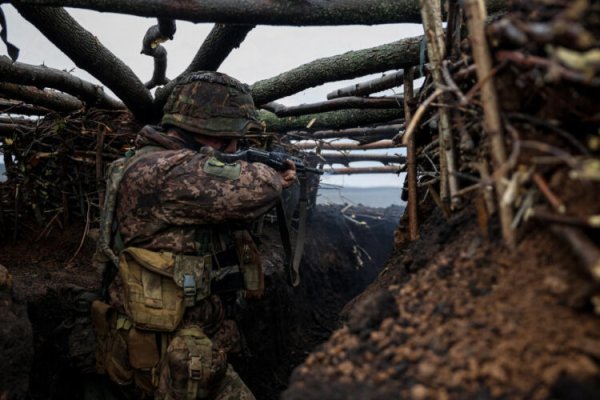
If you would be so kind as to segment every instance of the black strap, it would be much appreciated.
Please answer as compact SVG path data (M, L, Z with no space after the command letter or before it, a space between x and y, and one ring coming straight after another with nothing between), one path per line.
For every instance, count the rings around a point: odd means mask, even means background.
M281 196L277 202L276 209L277 213L277 217L279 228L281 238L284 249L285 255L285 264L288 269L288 277L290 284L294 285L294 282L297 281L297 277L295 277L293 273L292 258L292 249L290 236L290 232L289 221L286 215Z
M5 44L7 48L10 58L14 61L16 61L19 55L19 48L8 42L7 37L7 26L3 10L0 7L0 27L2 28L0 32L0 37Z
M295 245L292 250L292 244L290 232L290 220L286 214L281 196L277 203L277 216L280 234L285 254L285 261L288 271L288 279L291 285L295 287L299 284L300 280L299 272L299 268L304 248L306 229L306 223L308 211L308 194L307 179L305 175L299 176L300 186L300 197L298 205L299 209L299 224L296 236Z
M308 195L307 178L305 174L299 175L300 186L299 213L298 230L297 232L293 258L291 265L291 276L295 279L291 280L292 286L297 286L300 280L299 273L299 268L303 253L305 241L306 229L306 223L308 211Z

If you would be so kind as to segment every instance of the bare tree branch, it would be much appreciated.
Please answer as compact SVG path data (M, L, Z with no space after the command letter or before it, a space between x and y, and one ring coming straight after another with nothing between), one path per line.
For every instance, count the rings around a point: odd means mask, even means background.
M384 149L405 147L404 145L395 143L391 140L381 140L379 141L363 145L354 143L334 143L314 141L301 141L294 144L297 149L313 149L317 148L331 150L361 150Z
M279 117L294 116L304 115L310 113L316 113L339 110L352 108L359 109L385 109L400 108L403 102L402 98L387 97L375 98L353 97L345 97L328 101L287 107L277 103L266 103L263 108L273 112Z
M90 33L80 25L62 8L41 8L24 5L20 2L13 4L21 14L41 31L45 36L74 61L77 66L87 71L114 92L134 114L140 121L148 121L153 118L152 105L152 96L132 70L107 49Z
M158 17L158 25L160 33L164 36L172 40L176 31L176 22L174 19L164 18Z
M294 26L315 25L379 24L409 22L420 23L419 5L417 0L315 0L293 1L249 0L242 2L238 0L196 0L180 1L144 0L12 0L12 4L28 4L42 6L54 6L83 8L106 12L124 13L148 17L159 17L196 22L215 22L229 24L296 25ZM505 9L506 0L487 0L489 13Z
M216 71L234 48L238 48L245 39L247 35L256 25L228 25L216 24L208 35L185 72L191 72L203 70Z
M340 175L363 174L372 174L387 173L391 173L400 174L402 166L398 165L388 165L390 166L376 167L357 167L335 168L327 168L323 170L326 175Z
M144 36L141 53L150 56L154 57L154 69L152 79L144 84L147 89L151 89L159 85L164 85L170 81L166 76L167 62L167 51L160 43L173 38L176 28L176 24L174 20L162 18L158 18L158 24L150 27Z
M153 48L151 52L147 53L144 53L154 58L154 67L153 74L151 80L145 83L144 85L147 89L151 89L157 86L167 84L170 80L166 77L167 61L167 50L161 45L156 46L158 47Z
M308 139L320 139L343 138L349 138L359 140L362 138L373 136L373 137L390 136L385 138L391 138L398 134L400 130L404 129L404 124L397 124L393 125L386 125L374 127L354 128L339 130L327 130L312 132L304 130L286 132L287 136L296 137L300 137Z
M335 153L328 152L319 154L325 160L323 164L342 164L348 166L349 163L356 162L367 161L380 162L386 165L393 163L404 164L406 161L406 157L397 155L379 154L347 154L340 152Z
M43 107L35 106L19 101L0 99L0 113L13 114L33 116L38 116L45 115L52 112L52 110Z
M33 105L37 105L48 108L55 111L74 111L83 108L84 104L78 99L70 95L48 90L41 90L34 87L20 85L0 82L0 94L6 98L20 100L24 101Z
M0 75L3 81L11 83L34 86L40 88L48 87L62 91L80 98L88 104L88 105L113 109L125 108L124 104L108 96L104 91L102 87L83 80L67 72L43 66L37 66L16 62L13 63L7 56L0 56Z
M210 71L216 71L234 48L238 48L245 38L249 31L256 27L253 25L228 25L216 24L204 41L191 63L184 72L175 79L156 91L155 105L155 109L160 111L166 102L169 95L180 77L190 72L205 70Z
M403 71L401 70L389 74L385 74L378 78L348 86L334 91L327 94L327 98L328 100L349 96L363 96L378 92L402 85L403 83ZM414 79L418 78L421 76L419 72L415 70Z
M402 110L364 110L350 109L317 114L310 114L298 117L277 118L274 114L267 111L260 111L260 117L266 124L267 131L284 133L291 130L296 130L308 128L319 129L340 129L352 127L361 126L389 121L398 118L402 116Z
M260 105L301 91L305 89L329 82L359 77L364 75L413 66L419 64L420 46L422 35L379 46L316 60L271 78L257 82L252 85L253 98L256 104Z
M34 128L30 126L14 123L10 123L0 122L0 137L6 137L13 136L15 132L17 133L28 132L32 131Z

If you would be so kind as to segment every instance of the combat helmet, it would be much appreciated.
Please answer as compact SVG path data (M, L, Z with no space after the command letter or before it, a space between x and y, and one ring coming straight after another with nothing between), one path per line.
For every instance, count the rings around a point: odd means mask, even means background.
M161 122L162 126L174 126L190 132L210 136L229 138L238 138L244 136L247 132L263 130L248 86L223 73L208 71L202 71L189 74L179 80L169 97L164 107L164 114Z

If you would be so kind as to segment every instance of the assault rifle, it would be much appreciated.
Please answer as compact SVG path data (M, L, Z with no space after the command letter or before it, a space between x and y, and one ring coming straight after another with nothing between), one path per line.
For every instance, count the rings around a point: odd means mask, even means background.
M292 242L290 234L290 221L285 211L281 198L276 207L280 233L285 253L286 262L288 269L288 278L292 286L297 286L299 283L299 267L304 247L307 212L308 197L307 190L307 173L317 174L321 175L324 171L308 166L303 159L293 156L286 152L284 148L276 147L270 151L249 147L234 153L220 153L216 154L216 158L221 161L227 163L232 163L239 160L244 160L248 162L260 162L278 171L284 171L289 169L288 159L294 164L299 178L300 188L298 203L299 216L298 217L298 228L296 237L295 246L292 246Z
M306 165L305 161L282 150L277 149L277 150L268 151L254 148L249 148L233 153L219 153L215 156L221 161L227 163L232 163L238 160L244 160L251 163L256 162L262 163L278 171L283 171L288 169L288 165L286 161L289 160L295 165L297 173L301 174L306 173L323 174L323 171Z

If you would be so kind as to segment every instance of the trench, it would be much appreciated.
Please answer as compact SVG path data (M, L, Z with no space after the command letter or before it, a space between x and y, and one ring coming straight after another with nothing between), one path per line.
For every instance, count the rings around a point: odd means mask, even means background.
M290 373L341 324L340 313L345 304L359 294L373 281L391 253L393 246L393 238L402 210L396 206L380 209L334 205L318 205L311 213L307 223L305 248L300 270L300 284L294 288L287 281L283 265L284 253L276 223L266 223L259 246L262 253L266 293L261 300L248 301L234 313L242 335L242 352L229 355L229 361L258 399L277 399L287 387ZM10 398L47 399L97 399L120 398L119 392L94 372L94 338L86 311L78 306L81 293L72 283L93 291L97 281L90 269L76 268L65 271L57 267L44 266L43 261L58 242L69 248L80 239L76 228L72 232L58 232L41 247L38 243L35 250L39 264L31 261L32 253L24 255L21 249L3 245L3 254L14 255L15 263L3 259L15 281L15 295L26 305L33 332L32 338L16 338L15 345L33 349L30 365L28 393L15 387ZM87 242L80 257L81 263L93 253L93 246ZM34 278L38 290L27 293ZM52 253L58 262L62 253Z

